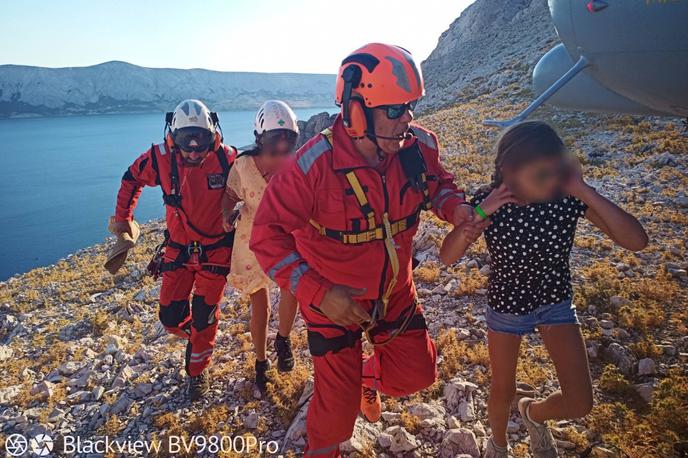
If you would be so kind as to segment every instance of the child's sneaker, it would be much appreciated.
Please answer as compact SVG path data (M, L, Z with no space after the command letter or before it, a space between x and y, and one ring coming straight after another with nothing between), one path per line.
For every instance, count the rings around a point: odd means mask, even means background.
M289 336L283 337L277 332L274 343L274 347L278 358L277 367L280 372L288 372L292 370L294 366L294 359Z
M483 456L483 458L509 458L509 447L501 447L495 444L492 436L491 435L487 442Z
M260 361L256 360L255 365L255 370L256 374L255 378L255 382L261 394L265 394L267 390L267 384L269 380L267 373L270 368L269 360L266 359L265 361Z
M535 400L531 398L526 397L519 399L518 406L523 421L527 428L530 436L530 449L533 458L557 458L558 454L557 450L556 443L551 433L546 425L533 422L528 416L528 406Z

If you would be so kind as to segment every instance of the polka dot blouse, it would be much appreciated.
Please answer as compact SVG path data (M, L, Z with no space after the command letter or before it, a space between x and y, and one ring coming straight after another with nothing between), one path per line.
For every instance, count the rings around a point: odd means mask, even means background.
M506 204L491 216L492 223L484 233L491 260L491 270L488 289L488 303L496 312L522 315L527 314L543 305L555 304L571 298L572 293L569 258L578 219L585 214L587 207L581 200L568 196L551 202L532 204L520 207L513 204ZM473 198L473 204L479 204L489 193L482 193Z

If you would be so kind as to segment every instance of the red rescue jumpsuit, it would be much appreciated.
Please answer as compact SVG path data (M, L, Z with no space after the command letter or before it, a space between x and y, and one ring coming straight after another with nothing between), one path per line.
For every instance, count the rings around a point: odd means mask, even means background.
M182 197L182 210L166 204L166 220L169 239L165 248L159 314L160 321L169 332L188 340L185 359L185 369L190 376L199 375L210 363L215 341L220 312L219 303L223 295L230 263L233 234L225 234L222 229L221 201L225 188L226 176L236 155L236 149L222 144L216 152L210 152L199 166L191 167L184 166L179 153L175 153L178 173L179 193ZM118 221L131 220L143 186L161 186L164 195L171 194L171 150L165 143L154 146L139 157L125 172L117 198L115 217ZM193 298L189 301L193 289Z
M334 284L367 289L359 302L369 313L390 280L391 271L384 241L376 240L358 244L346 244L320 232L309 220L331 229L346 231L367 230L369 223L344 173L353 169L376 216L376 224L381 224L381 216L387 208L390 221L399 220L418 213L424 200L422 192L410 186L397 155L389 156L377 167L369 166L344 130L340 115L332 129L332 146L324 135L317 135L298 151L293 163L275 176L267 188L255 219L250 246L265 272L283 288L289 288L295 295L308 328L308 339L315 370L315 386L307 417L308 456L338 456L340 443L350 438L359 408L362 383L387 395L404 396L429 386L436 379L436 350L427 332L420 307L414 308L415 288L412 277L412 241L418 225L417 219L394 237L400 268L383 324L379 323L377 342L385 339L412 310L416 309L415 323L387 345L375 347L374 355L363 362L360 331L357 326L343 327L335 324L320 312L319 306L327 290ZM413 125L414 136L404 146L418 145L427 168L429 195L435 212L440 218L451 221L456 206L465 202L464 195L453 183L453 176L439 164L438 142L435 135L419 126Z

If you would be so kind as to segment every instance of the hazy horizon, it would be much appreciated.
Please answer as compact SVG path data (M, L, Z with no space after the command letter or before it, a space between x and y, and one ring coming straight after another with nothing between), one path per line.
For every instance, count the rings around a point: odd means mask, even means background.
M0 47L0 64L20 65L53 68L85 67L112 61L121 61L148 68L170 68L244 72L334 74L344 56L366 43L377 41L397 44L410 50L419 62L426 59L435 47L439 37L473 0L427 0L420 6L412 0L402 0L392 3L380 0L349 0L343 10L333 12L333 3L310 0L293 0L287 4L274 0L247 2L210 0L201 7L191 7L181 0L140 2L133 0L89 2L81 0L67 0L47 3L32 0L24 2L9 2L3 5L3 14L0 18L0 41L22 45Z

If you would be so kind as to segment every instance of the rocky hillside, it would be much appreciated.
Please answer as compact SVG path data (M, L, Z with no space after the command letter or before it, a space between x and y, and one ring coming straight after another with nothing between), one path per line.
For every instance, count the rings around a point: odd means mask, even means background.
M227 288L212 378L212 397L203 404L191 404L184 399L183 342L164 333L157 320L157 297L161 283L143 274L145 265L163 234L160 222L144 226L142 239L120 274L113 278L101 268L108 243L82 250L53 266L36 269L0 284L0 443L12 434L51 434L58 450L65 450L66 438L108 439L124 444L128 440L147 440L161 448L149 456L201 456L199 442L188 452L179 452L169 438L218 435L252 437L298 455L305 444L303 418L311 386L305 326L299 317L293 336L298 362L293 374L270 373L274 381L265 399L251 388L253 357L248 329L249 305L231 288ZM576 240L572 262L575 292L593 371L596 407L586 419L552 424L563 454L604 457L677 457L688 442L688 248L686 244L688 165L688 134L672 120L589 116L546 110L543 115L554 122L585 163L590 183L638 216L650 234L651 246L637 255L617 248L589 224L583 223ZM445 268L438 262L438 246L448 227L427 214L414 244L422 264L414 273L431 332L439 351L439 380L429 389L405 399L384 398L383 420L372 425L359 420L354 437L343 446L347 456L452 457L461 454L477 457L488 432L486 406L489 371L484 320L485 288L489 269L483 243L479 243L459 263ZM495 133L480 126L479 119L490 113L514 114L527 100L490 94L426 116L420 121L437 132L444 147L443 161L470 194L491 174L491 146ZM557 389L556 376L538 335L525 339L518 371L519 395L543 396ZM515 409L509 425L515 456L528 457L524 425Z
M182 99L197 98L204 100L215 110L254 109L267 99L275 98L287 101L291 106L300 107L331 106L333 98L332 91L333 75L318 74L223 72L198 69L157 69L141 67L123 62L114 61L88 67L48 68L13 65L0 65L0 117L158 111L165 111Z
M464 10L461 14L439 38L437 47L421 65L425 77L427 96L420 102L419 109L427 110L449 105L459 100L466 100L513 83L520 83L526 91L531 87L530 76L535 65L541 56L552 47L557 40L556 33L549 14L546 0L478 0Z
M157 322L156 298L161 283L143 275L145 264L162 236L160 223L145 225L141 241L121 272L113 278L101 268L108 242L81 251L52 266L33 270L0 284L0 443L14 434L33 435L46 432L56 439L56 450L63 450L70 434L93 440L107 438L118 443L145 438L160 447L148 456L209 456L198 439L187 451L170 448L170 438L181 437L188 443L195 437L222 435L274 442L282 454L300 455L306 440L303 416L309 397L311 371L304 325L299 317L293 336L298 365L292 374L271 373L274 382L265 398L258 397L251 385L253 358L248 328L249 306L231 287L227 289L212 376L212 396L205 404L189 404L184 398L183 343L165 334ZM571 259L575 297L592 369L596 407L581 420L551 422L562 456L601 457L679 457L688 454L688 210L688 134L679 119L594 115L566 112L546 107L537 113L559 129L568 145L582 160L589 183L640 218L650 237L650 245L637 255L618 248L588 223L581 222ZM430 330L439 350L439 379L432 387L408 398L385 398L382 421L372 424L358 420L353 438L342 446L346 457L478 457L489 432L486 407L490 374L484 313L488 260L482 240L454 265L446 268L438 261L438 246L449 227L427 213L415 241L416 255L423 262L414 273ZM493 90L471 95L464 91L454 103L421 117L419 121L436 132L443 146L442 160L470 195L490 178L493 166L492 146L497 132L480 124L485 117L510 117L530 102L519 78L504 78ZM555 371L539 336L525 338L517 371L518 396L545 396L558 388ZM527 2L479 0L468 13L485 19L474 33L490 36L490 27L538 6ZM529 457L525 427L514 408L508 426L514 457ZM301 129L316 132L329 116L323 114ZM513 40L503 55L521 53L522 42ZM512 11L506 4L521 4L522 12ZM539 55L528 54L523 62L534 62ZM442 75L457 83L463 76ZM431 97L441 89L429 85Z

